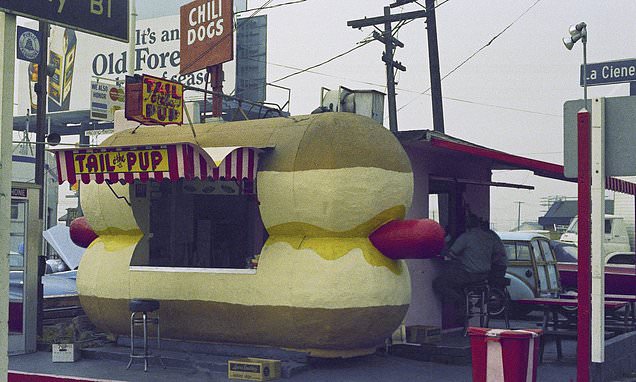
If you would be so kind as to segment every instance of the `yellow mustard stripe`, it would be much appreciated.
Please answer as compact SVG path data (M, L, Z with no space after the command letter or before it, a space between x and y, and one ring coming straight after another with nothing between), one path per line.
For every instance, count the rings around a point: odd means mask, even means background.
M297 249L311 249L322 258L325 260L337 260L356 249L361 250L365 260L368 264L378 267L385 267L395 274L400 275L404 269L402 262L392 260L383 255L375 248L368 238L349 238L345 239L330 237L307 237L303 238L286 236L270 236L266 245L282 242L293 246Z
M132 245L136 245L143 236L143 232L139 229L129 230L123 230L116 228L107 228L96 233L100 236L89 245L89 248L98 242L102 243L108 252L113 252Z
M390 208L378 214L366 222L346 231L334 231L322 228L311 224L299 222L291 222L280 224L267 228L268 233L272 236L296 236L300 233L310 237L329 237L348 238L365 237L374 230L392 220L399 220L404 218L406 214L406 207L403 205L399 205ZM290 245L296 247L291 241Z

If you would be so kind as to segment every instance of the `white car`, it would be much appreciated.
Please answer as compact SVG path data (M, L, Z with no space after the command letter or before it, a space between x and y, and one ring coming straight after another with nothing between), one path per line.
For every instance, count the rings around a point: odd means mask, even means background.
M518 299L541 297L550 297L558 295L561 289L556 257L550 245L550 239L540 234L529 232L497 232L502 240L505 247L508 259L508 266L505 276L511 280L508 290L512 302Z

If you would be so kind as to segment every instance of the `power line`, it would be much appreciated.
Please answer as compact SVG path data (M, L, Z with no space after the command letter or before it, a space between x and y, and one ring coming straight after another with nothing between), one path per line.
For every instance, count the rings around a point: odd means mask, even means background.
M445 96L442 98L446 99L459 102L472 104L489 107L501 109L506 110L515 111L553 117L562 118L562 115L535 111L526 109L511 107L504 106L473 101L452 97ZM408 106L404 105L403 107ZM429 96L431 95L425 94Z
M311 70L306 68L304 69L288 65L271 62L248 57L246 58L258 62L264 62L268 65L294 70L305 73L309 73L322 76L349 81L381 88L385 88L387 85L378 83L350 78ZM550 113L541 112L533 110L506 106L469 100L458 98L457 97L443 96L443 99L459 102L500 109L526 113L547 116L551 117L562 118L562 115ZM396 90L407 93L419 94L422 93L418 90L396 87ZM430 94L425 93L423 94L430 97ZM280 82L281 79L275 80Z
M526 14L542 0L537 0L520 15L502 30L493 37L487 43L472 54L455 67L452 70L442 77L442 81L460 68L475 56L483 50L489 46L499 37L506 31ZM415 101L419 96L414 98L399 108L398 107L398 111L403 109ZM432 89L430 87L424 91L419 94L421 95L425 94Z
M249 12L256 10L261 11L259 10L271 9L294 4L301 3L306 1L308 0L297 0L288 2L285 3L277 4L270 6L263 6L256 8L248 9L244 10L246 11L236 12L238 14L242 13Z
M312 70L344 56L364 46L374 40L367 38L359 42L357 46L332 57L319 63L306 68L300 68L288 65L265 61L266 64L283 68L297 71L272 81L271 83L276 83L297 75L304 73L310 73L327 77L347 80L381 88L385 88L386 84L380 84L368 81L363 81L314 71ZM499 109L560 118L563 115L541 112L532 110L499 105L468 100L455 97L444 96L443 99ZM485 45L466 59L443 77L442 80L446 78L461 67L473 57L488 46L542 0L537 0L519 16L512 22L496 35ZM415 90L402 88L396 88L399 92L418 93L418 97L416 97L399 108L398 111L406 107L421 95L431 96L426 92L430 91L430 87L423 92ZM296 4L308 0L298 0L290 2L279 4L269 7L261 7L256 9L266 9L286 5ZM400 28L415 20L406 20L393 31L393 37L399 32ZM451 0L446 0L434 6L437 9ZM421 3L414 2L421 7L425 8ZM248 58L259 62L263 61L252 58Z
M282 81L296 75L307 72L318 67L326 64L344 56L352 52L373 41L373 40L368 38L360 42L359 41L357 46L335 56L320 63L311 66L307 68L298 70L298 72L292 73L286 76L280 78L271 82L274 83ZM393 31L392 36L393 36L398 32L401 27L409 23L414 20L408 20L398 27ZM433 7L436 9L451 0L446 0ZM423 6L419 2L418 5Z
M358 43L358 45L346 51L339 54L319 63L298 71L285 76L275 80L270 83L276 83L297 75L310 71L310 70L326 64L346 55L358 49L359 49L373 41L373 40L368 39L362 41Z

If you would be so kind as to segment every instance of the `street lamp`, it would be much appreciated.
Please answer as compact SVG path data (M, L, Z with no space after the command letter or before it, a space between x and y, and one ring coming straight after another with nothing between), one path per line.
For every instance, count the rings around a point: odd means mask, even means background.
M580 22L580 23L570 26L569 30L570 36L562 38L562 40L565 46L568 50L571 50L577 41L581 40L583 47L583 77L584 99L584 108L587 109L587 70L586 49L587 37L586 22Z
M592 328L592 304L591 297L592 293L591 234L591 191L590 187L592 183L591 168L591 139L590 114L587 109L587 75L586 48L587 36L586 25L583 21L570 27L569 32L570 36L562 39L565 46L570 51L577 41L581 40L583 44L583 71L584 107L577 114L577 124L578 200L578 258L577 287L579 296L577 318L577 381L582 382L589 382L592 357L592 339L591 332L597 330ZM604 344L594 341L597 347ZM601 332L603 329L601 320Z

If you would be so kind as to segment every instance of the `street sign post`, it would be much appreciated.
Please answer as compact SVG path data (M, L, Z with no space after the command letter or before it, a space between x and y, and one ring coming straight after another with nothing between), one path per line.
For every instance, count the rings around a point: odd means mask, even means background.
M633 148L636 143L636 121L633 117L636 113L636 96L624 96L620 97L611 97L605 99L604 127L605 133L605 176L636 176L636 169L633 164ZM564 164L565 176L569 178L576 178L578 173L577 146L577 112L584 107L584 100L571 100L565 102L563 110L564 126ZM587 110L591 110L592 102L588 100Z
M104 37L125 42L128 42L129 36L128 24L129 20L129 0L81 0L72 2L67 0L0 0L0 11L18 15L34 19Z
M628 59L624 60L621 60L587 64L587 85L590 86L632 82L636 81L636 59ZM581 66L580 75L580 83L583 87L583 66Z

